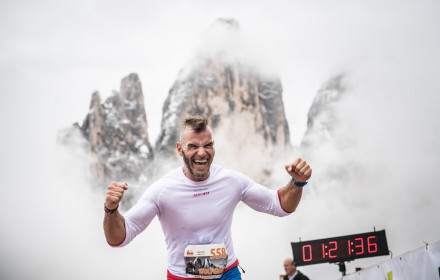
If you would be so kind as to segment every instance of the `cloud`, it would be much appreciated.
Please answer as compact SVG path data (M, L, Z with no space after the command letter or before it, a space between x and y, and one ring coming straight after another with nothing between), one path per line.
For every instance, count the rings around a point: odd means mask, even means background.
M69 163L60 180L54 179L57 171L55 142L57 130L83 118L87 112L91 93L98 89L104 97L119 87L120 79L131 72L138 72L142 81L152 142L159 131L162 104L180 69L186 63L202 33L217 17L236 18L254 46L270 52L282 77L286 110L293 142L299 143L305 128L307 111L321 83L342 70L348 73L353 96L340 105L341 114L348 121L340 126L340 136L349 134L356 145L345 151L346 163L356 162L361 167L343 184L310 184L295 215L282 219L257 214L243 207L237 209L233 232L238 255L246 271L245 277L272 278L282 271L282 260L290 251L289 242L301 236L304 240L371 230L372 226L386 228L390 246L395 256L437 239L440 225L433 213L439 213L436 170L440 167L438 74L440 70L438 1L420 1L370 1L364 3L341 1L313 1L305 3L286 1L231 2L179 1L118 3L105 1L85 1L68 4L55 1L31 2L2 1L0 5L0 74L2 143L1 148L2 191L0 245L0 275L6 279L27 279L41 274L41 279L73 278L77 279L100 278L105 274L120 278L126 271L133 271L132 279L149 279L149 268L157 280L165 275L165 247L159 244L163 237L156 222L132 246L121 250L108 248L101 232L103 194L91 192L82 175L83 162L66 159ZM316 265L302 269L312 278L336 278L341 275L333 265ZM255 258L255 246L263 246L269 264L262 270L260 257ZM339 155L337 150L318 153L320 157L331 162L333 154ZM380 257L352 263L347 267L376 263ZM313 164L315 177L319 177L322 161ZM125 268L120 271L115 263Z
M361 64L351 71L344 81L348 90L333 110L337 123L333 125L332 137L325 141L318 142L309 152L311 164L314 168L315 179L310 191L303 201L302 206L309 215L308 224L300 231L311 239L343 235L386 228L389 246L394 256L422 246L424 241L431 243L437 241L440 224L436 216L440 208L434 197L438 196L438 180L435 172L440 166L440 147L436 140L440 132L439 119L435 117L437 110L432 104L438 104L439 98L436 92L438 88L435 81L414 73L413 68L400 64L404 61L389 61L379 60ZM378 260L363 260L349 266L371 263Z

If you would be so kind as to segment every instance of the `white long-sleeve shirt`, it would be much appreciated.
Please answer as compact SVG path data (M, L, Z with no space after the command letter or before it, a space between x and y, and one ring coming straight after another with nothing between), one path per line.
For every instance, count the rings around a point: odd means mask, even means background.
M241 201L257 211L279 216L285 216L289 214L282 209L277 191L269 189L255 182L248 177L238 172L232 171L213 164L210 169L210 175L207 180L198 182L192 181L185 176L181 167L173 170L147 188L139 200L125 215L126 238L120 246L124 246L129 243L148 226L155 216L159 218L164 235L168 253L168 271L173 275L184 278L188 277L185 271L184 250L187 245L204 244L225 244L228 255L227 266L237 263L237 258L234 251L231 235L231 228L233 213L237 204Z

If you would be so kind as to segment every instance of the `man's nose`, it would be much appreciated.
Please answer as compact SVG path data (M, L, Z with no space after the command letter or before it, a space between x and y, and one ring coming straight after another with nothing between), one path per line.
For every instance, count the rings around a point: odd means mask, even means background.
M200 156L202 156L206 154L206 148L202 146L203 147L198 147L197 151L197 155Z

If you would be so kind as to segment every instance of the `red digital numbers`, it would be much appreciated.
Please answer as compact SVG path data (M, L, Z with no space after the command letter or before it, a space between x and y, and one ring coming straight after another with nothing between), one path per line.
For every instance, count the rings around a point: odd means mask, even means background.
M377 231L337 237L304 241L296 243L292 243L292 251L297 265L308 265L327 262L332 263L343 261L350 261L355 259L375 256L388 255L389 253L388 246L386 241L385 230Z
M322 248L322 258L335 258L337 257L336 252L338 247L338 243L335 241L330 241L327 246L324 242L321 246Z
M336 258L336 256L335 252L337 249L338 248L337 243L336 241L331 241L333 242L328 243L334 245L334 247L329 249L329 257L332 258Z
M359 237L360 238L356 238L353 240L349 240L347 241L348 249L348 254L351 255L351 254L362 255L365 253L365 244L364 239ZM368 236L366 239L366 250L369 254L373 254L377 252L378 250L378 245L376 241L376 236Z
M364 254L364 245L363 238L355 238L355 243L356 243L355 245L356 255L360 255ZM360 250L357 250L358 249Z
M367 239L367 247L368 253L376 253L378 250L378 246L376 240L376 236L369 236Z
M338 258L341 254L340 250L343 250L344 252L348 252L348 256L353 255L360 256L366 254L373 254L378 252L378 246L376 236L372 235L368 236L362 237L357 237L353 239L349 239L346 241L341 240L339 242L343 242L340 248L338 241L329 241L324 243L316 244L313 246L309 244L302 246L302 257L304 262L308 262L313 261L314 257L320 259L331 259ZM313 252L320 249L321 253L315 252L315 256ZM347 251L345 251L345 245L342 245L347 243Z
M311 261L312 259L312 246L310 245L306 245L302 247L302 251L303 261L306 262Z
M353 239L355 240L350 240L350 238L347 242L348 248L348 253L349 255L353 254L360 255L364 254L364 243L363 238L359 238L361 237L357 238Z

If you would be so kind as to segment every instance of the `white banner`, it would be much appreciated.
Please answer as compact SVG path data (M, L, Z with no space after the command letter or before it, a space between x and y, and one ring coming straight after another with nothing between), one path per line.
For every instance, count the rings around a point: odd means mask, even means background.
M437 243L430 244L409 252L403 255L391 259L382 263L345 276L341 279L346 280L412 280L416 279L427 280L440 280L440 241L435 242Z

